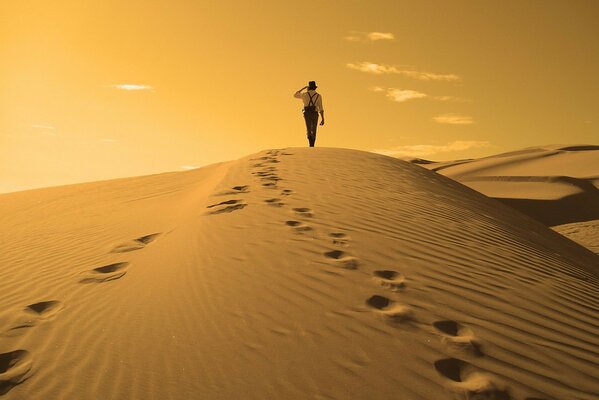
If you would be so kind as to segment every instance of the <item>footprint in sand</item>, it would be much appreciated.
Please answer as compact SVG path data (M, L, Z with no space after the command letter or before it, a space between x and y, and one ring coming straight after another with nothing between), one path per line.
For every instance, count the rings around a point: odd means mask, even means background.
M128 242L122 243L114 247L110 252L113 253L121 253L133 251L142 249L146 247L150 243L154 241L157 237L161 235L161 233L156 233L143 236Z
M348 255L344 251L338 250L331 250L324 253L324 256L331 261L335 262L339 267L346 269L356 270L359 266L359 262L357 258Z
M263 187L266 188L272 189L276 189L277 184L276 180L275 182L267 182L262 184Z
M461 394L467 399L490 400L510 400L512 398L506 388L502 388L490 375L479 372L471 365L464 361L454 358L448 358L435 361L434 366L437 372L446 379L446 383L449 388Z
M388 322L395 323L403 323L408 322L414 319L413 311L410 307L398 303L384 296L374 295L366 300L366 304L384 317Z
M381 285L394 291L398 291L402 290L405 286L405 277L401 274L396 271L390 270L379 270L372 272L377 279Z
M247 185L239 185L233 187L229 190L226 190L218 193L215 195L219 196L234 195L238 194L249 193L249 186Z
M283 189L281 193L281 195L291 195L293 192L293 190L289 189Z
M118 279L122 277L126 274L129 263L127 262L122 262L111 264L93 269L84 273L84 277L80 281L80 283L99 283L106 282Z
M32 358L29 352L25 350L15 350L13 351L4 353L0 353L0 396L6 394L14 387L28 379L32 364Z
M349 236L346 234L342 232L333 232L329 234L329 237L332 238L332 241L334 245L344 246L345 247L349 245Z
M44 301L31 304L27 306L19 312L15 319L10 322L8 330L1 336L16 336L21 334L27 329L35 326L42 322L53 319L55 315L61 311L64 307L63 302L52 300L50 301Z
M297 208L293 208L293 210L297 215L302 217L309 218L313 217L313 214L311 209L310 208L302 207L295 207Z
M285 222L286 225L290 227L297 233L302 233L306 232L311 231L314 229L308 225L307 225L302 222L293 220L289 220Z
M473 333L471 329L455 321L449 320L442 320L433 322L433 326L440 335L443 342L450 346L452 350L460 352L465 352L475 356L482 356L483 354L480 343Z
M248 205L242 200L238 199L232 199L234 200L229 200L214 204L206 207L209 208L216 208L215 210L208 212L209 215L214 214L229 213L237 210L242 209Z
M280 207L284 206L286 204L282 202L281 199L277 198L271 198L273 199L268 199L264 200L264 202L271 206Z

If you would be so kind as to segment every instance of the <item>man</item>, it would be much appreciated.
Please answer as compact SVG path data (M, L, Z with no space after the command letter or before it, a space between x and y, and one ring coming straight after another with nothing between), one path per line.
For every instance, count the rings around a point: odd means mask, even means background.
M310 81L308 86L303 87L294 94L294 98L302 99L304 104L303 113L307 129L307 135L310 147L314 147L318 120L318 115L320 112L321 120L320 125L324 125L325 122L324 117L324 110L322 104L322 96L315 91L317 87L315 81ZM307 92L303 92L306 88Z

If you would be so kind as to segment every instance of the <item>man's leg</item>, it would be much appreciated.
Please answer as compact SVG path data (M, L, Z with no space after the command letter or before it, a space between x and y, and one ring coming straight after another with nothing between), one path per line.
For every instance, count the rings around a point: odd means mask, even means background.
M305 113L305 111L303 115L305 120L307 132L307 137L310 145L312 148L311 131L311 121L309 113Z
M314 116L312 122L312 147L314 147L316 138L316 135L318 123L318 113L314 113Z

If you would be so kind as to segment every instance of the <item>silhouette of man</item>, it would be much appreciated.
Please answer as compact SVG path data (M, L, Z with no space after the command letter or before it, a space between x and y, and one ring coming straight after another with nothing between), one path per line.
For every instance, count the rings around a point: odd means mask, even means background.
M320 125L324 125L325 122L324 117L324 110L322 104L322 96L315 91L317 87L315 81L310 81L308 86L303 87L294 94L294 98L302 99L304 104L303 113L307 129L307 136L310 147L314 147L318 120L318 115L320 112L321 120ZM307 92L303 92L306 88Z

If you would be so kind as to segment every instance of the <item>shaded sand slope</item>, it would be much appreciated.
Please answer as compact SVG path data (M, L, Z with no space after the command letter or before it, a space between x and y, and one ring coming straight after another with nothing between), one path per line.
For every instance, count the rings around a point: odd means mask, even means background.
M414 161L424 167L433 170L458 181L488 196L499 200L550 226L586 221L599 220L599 146L587 145L553 145L516 151L473 160L464 160L435 163Z
M597 256L533 220L454 181L411 164L381 155L349 150L318 148L270 150L239 160L192 171L0 195L0 269L0 394L9 399L448 399L595 399L599 390L596 374L599 361L598 313L599 287Z

